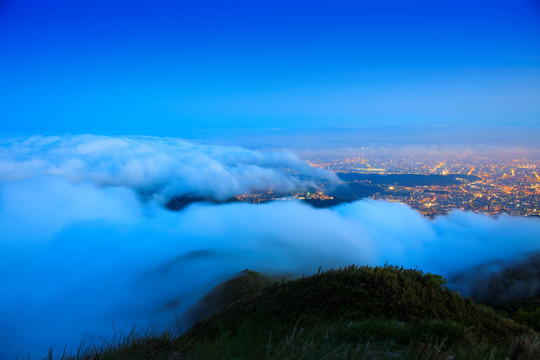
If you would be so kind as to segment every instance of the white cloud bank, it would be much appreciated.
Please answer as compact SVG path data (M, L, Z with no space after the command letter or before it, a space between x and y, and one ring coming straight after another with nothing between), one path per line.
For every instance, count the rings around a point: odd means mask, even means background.
M319 179L337 181L337 177L332 173L310 166L290 152L269 152L253 151L237 147L202 145L171 138L141 137L116 137L85 135L54 137L9 138L0 140L0 181L9 182L49 175L61 177L75 183L87 182L99 186L121 186L131 188L144 193L167 199L181 195L193 195L223 200L237 194L269 190L284 192L309 188L315 185L313 181ZM301 173L309 178L299 179L295 173Z
M309 185L282 168L310 172L311 178L329 175L317 172L288 153L259 153L237 148L199 146L171 139L139 138L81 137L35 138L4 141L0 149L0 330L0 359L12 359L19 354L45 355L48 347L76 349L83 337L90 343L100 336L110 340L117 328L134 325L164 328L182 321L181 314L215 284L246 268L268 273L309 274L323 268L343 266L354 263L376 265L390 263L445 274L475 264L540 248L540 220L503 216L496 218L458 211L431 221L404 205L377 201L361 201L328 209L316 209L298 202L277 202L261 205L236 203L219 205L195 204L179 212L166 211L155 199L141 201L140 193L143 189L161 197L182 192L209 195L221 199L241 190L257 189L278 179L284 190ZM224 185L217 179L221 176L231 180Z

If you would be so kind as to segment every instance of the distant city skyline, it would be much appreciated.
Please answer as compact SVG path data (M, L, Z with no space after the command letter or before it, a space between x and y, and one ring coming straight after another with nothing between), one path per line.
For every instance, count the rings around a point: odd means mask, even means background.
M234 2L225 4L215 1L186 2L182 1L68 1L8 0L0 3L0 119L0 133L80 133L182 136L192 131L222 129L284 129L323 130L327 128L458 127L466 126L539 128L540 124L540 4L533 0L499 1L340 1L329 3L316 1Z

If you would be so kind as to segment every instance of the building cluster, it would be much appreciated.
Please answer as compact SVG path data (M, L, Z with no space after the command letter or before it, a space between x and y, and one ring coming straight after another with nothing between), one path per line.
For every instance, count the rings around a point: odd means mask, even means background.
M244 194L235 196L234 199L237 201L253 203L260 203L268 201L281 200L291 200L295 199L304 200L331 200L334 198L328 195L321 191L313 191L286 193L288 194L279 193L275 193L271 191L267 191L269 192L260 193Z
M426 216L445 214L454 209L458 209L493 214L507 214L525 216L540 216L540 162L526 159L498 159L479 157L459 156L450 160L408 158L384 160L380 159L366 159L362 157L335 160L331 161L311 161L312 165L328 169L337 172L345 172L391 174L433 174L446 175L450 174L467 175L474 175L476 179L464 181L460 184L407 187L393 184L387 184L382 191L375 193L371 198L402 202L416 209Z
M354 181L375 190L370 198L401 202L410 206L426 216L431 217L458 209L495 215L504 214L523 216L540 216L540 161L521 159L501 159L461 156L450 159L423 159L419 158L385 159L367 159L362 156L354 158L309 161L311 165L327 169L339 173L379 174L386 175L392 174L449 175L464 175L456 178L461 182L444 185L402 186L396 183L373 184L368 180ZM239 195L235 197L236 201L255 203L279 200L305 200L332 205L341 202L353 201L359 197L334 198L331 192L313 191L286 193L277 193L269 192ZM325 189L325 184L319 184L320 189Z

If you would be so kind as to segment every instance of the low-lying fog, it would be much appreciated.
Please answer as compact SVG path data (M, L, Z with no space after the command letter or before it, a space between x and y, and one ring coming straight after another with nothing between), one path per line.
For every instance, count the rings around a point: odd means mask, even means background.
M200 145L175 139L136 137L86 136L14 138L0 140L0 316L0 359L10 359L30 353L33 358L46 355L48 348L76 350L82 340L89 344L112 338L115 332L133 327L164 329L169 327L185 329L187 325L182 318L182 313L216 284L247 268L265 273L289 275L311 274L319 269L355 264L381 265L385 263L414 267L445 275L476 264L540 249L540 220L507 216L493 217L457 211L431 220L402 204L367 200L325 209L316 209L296 201L278 201L261 205L238 203L217 205L204 203L194 204L178 212L169 211L162 205L174 195L195 195L220 200L251 191L291 191L315 187L318 180L335 181L335 174L311 167L289 152L259 152L236 147Z

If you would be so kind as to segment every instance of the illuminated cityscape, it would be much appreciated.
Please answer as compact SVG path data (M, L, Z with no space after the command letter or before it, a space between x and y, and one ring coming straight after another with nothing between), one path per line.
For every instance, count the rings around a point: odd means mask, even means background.
M364 198L381 199L407 204L424 215L430 217L441 214L446 214L452 210L458 209L495 215L506 214L521 216L540 216L540 161L523 158L517 159L508 159L468 156L459 156L449 159L440 159L411 157L398 159L365 158L361 155L357 157L336 159L315 159L309 162L312 166L331 170L340 177L339 185L319 184L320 190L282 194L276 194L271 192L250 194L237 196L235 200L258 203L273 200L286 200L299 199L320 207L331 206Z

